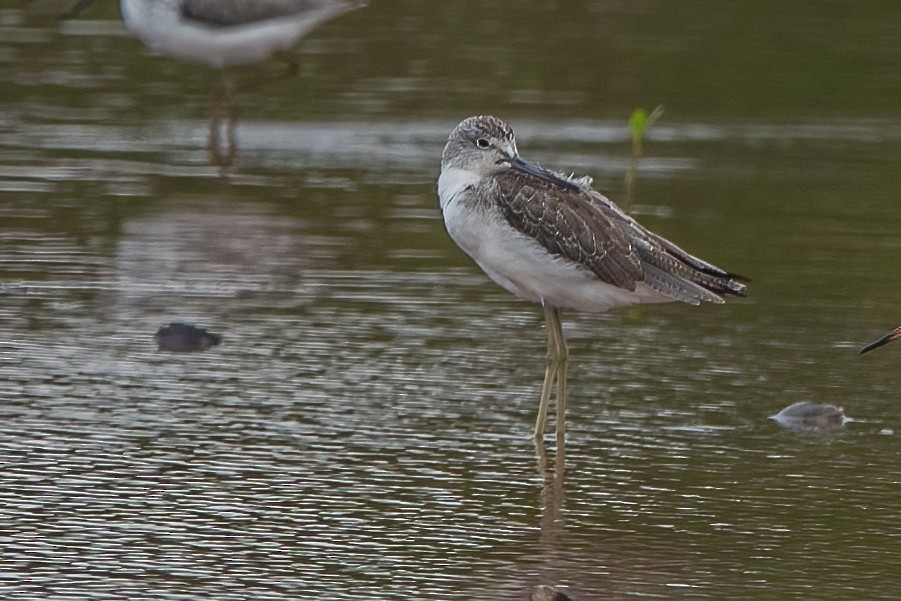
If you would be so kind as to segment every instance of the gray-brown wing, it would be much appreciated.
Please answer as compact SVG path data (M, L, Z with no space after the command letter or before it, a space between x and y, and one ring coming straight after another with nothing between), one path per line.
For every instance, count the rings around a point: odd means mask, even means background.
M240 25L271 19L295 16L332 5L338 13L351 9L353 3L341 0L224 0L184 0L181 12L185 19L196 21L210 27L224 27Z
M574 262L593 273L602 281L629 290L642 282L675 300L695 304L703 301L722 302L721 294L741 295L746 288L739 278L689 254L671 242L649 231L623 212L608 199L585 186L564 187L534 179L525 180L517 174L505 174L497 177L498 205L511 226L534 239L551 253Z
M632 218L623 213L610 200L600 197L611 206L619 218L628 222L631 232L629 238L641 258L646 275L645 281L654 288L684 302L697 303L702 301L721 302L724 295L744 295L746 290L745 279L722 269L689 253L670 241L646 229Z
M649 231L635 223L644 233L646 238L650 243L650 251L641 253L646 271L659 270L658 281L660 286L667 286L677 293L677 298L686 302L695 302L704 301L721 302L723 295L745 295L746 285L741 277L725 271L688 253L670 241Z
M551 253L573 262L595 274L601 281L632 291L644 278L640 260L626 236L629 229L612 218L608 207L594 199L590 193L577 186L566 188L530 178L525 185L519 174L500 174L495 180L498 207L511 226L537 242Z

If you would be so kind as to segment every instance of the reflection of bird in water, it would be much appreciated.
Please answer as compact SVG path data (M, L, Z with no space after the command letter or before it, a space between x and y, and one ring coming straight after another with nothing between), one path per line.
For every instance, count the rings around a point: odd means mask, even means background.
M511 126L494 117L474 117L464 120L451 133L443 152L438 194L449 236L497 283L520 298L543 304L548 338L547 363L535 429L536 442L543 438L549 400L556 381L558 449L564 443L567 348L560 320L560 308L596 312L638 303L683 302L696 305L705 302L723 303L725 295L744 295L746 285L733 275L691 255L665 239L648 231L590 186L590 178L575 179L520 158Z
M900 338L901 338L901 325L888 333L863 347L859 352L862 354L873 350Z
M835 431L841 428L852 419L845 416L842 408L832 405L801 401L788 406L778 413L768 417L783 427L800 432L826 432Z
M367 4L365 0L119 0L123 19L128 31L155 51L188 62L202 64L218 70L261 61L277 53L287 51L304 36L326 21ZM209 149L214 164L225 170L232 164L236 148L234 137L235 110L231 84L223 78L211 94L211 119ZM76 15L94 0L81 0L68 16ZM292 71L296 71L296 63L290 59Z
M573 601L570 597L558 590L550 586L544 585L539 585L532 590L530 596L530 601Z
M174 322L159 328L154 337L159 350L164 351L182 353L201 351L220 344L222 339L219 335L211 333L204 329L189 324L178 322Z

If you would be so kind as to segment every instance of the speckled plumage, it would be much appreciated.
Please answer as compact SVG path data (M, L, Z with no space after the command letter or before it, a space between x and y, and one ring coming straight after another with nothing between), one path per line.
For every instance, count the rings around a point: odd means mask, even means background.
M701 301L722 302L721 294L742 294L744 286L733 276L692 256L670 242L650 232L626 215L608 199L586 186L565 187L522 174L507 172L496 176L496 194L493 200L511 227L534 239L552 254L570 261L592 272L599 280L633 292L641 282L673 299L696 304Z

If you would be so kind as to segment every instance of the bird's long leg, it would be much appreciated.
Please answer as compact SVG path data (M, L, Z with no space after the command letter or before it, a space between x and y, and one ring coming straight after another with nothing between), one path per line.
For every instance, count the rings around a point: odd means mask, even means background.
M548 355L546 366L544 380L542 386L538 412L536 420L534 436L537 442L543 441L543 434L546 422L550 395L553 388L553 385L556 374L554 363L550 356L550 345Z
M568 360L569 354L563 331L559 308L552 308L547 314L548 329L553 328L555 330L554 337L556 348L556 362L557 402L556 414L557 424L556 433L558 454L563 447L565 442L566 394Z
M546 304L544 308L545 314L548 348L547 353L545 375L542 388L534 434L536 441L542 441L546 422L549 403L555 380L558 376L562 332L560 325L559 310ZM560 385L558 381L558 395L560 390ZM565 350L565 342L563 344Z

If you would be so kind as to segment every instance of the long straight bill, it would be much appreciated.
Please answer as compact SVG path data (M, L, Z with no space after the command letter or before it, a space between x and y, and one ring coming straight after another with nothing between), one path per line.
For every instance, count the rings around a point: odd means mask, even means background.
M550 171L533 162L523 159L518 154L503 160L510 164L513 169L540 179L569 189L578 190L578 185L573 182L562 178Z
M859 352L861 354L865 353L885 345L897 339L901 338L901 325L887 334L872 342L863 347Z

